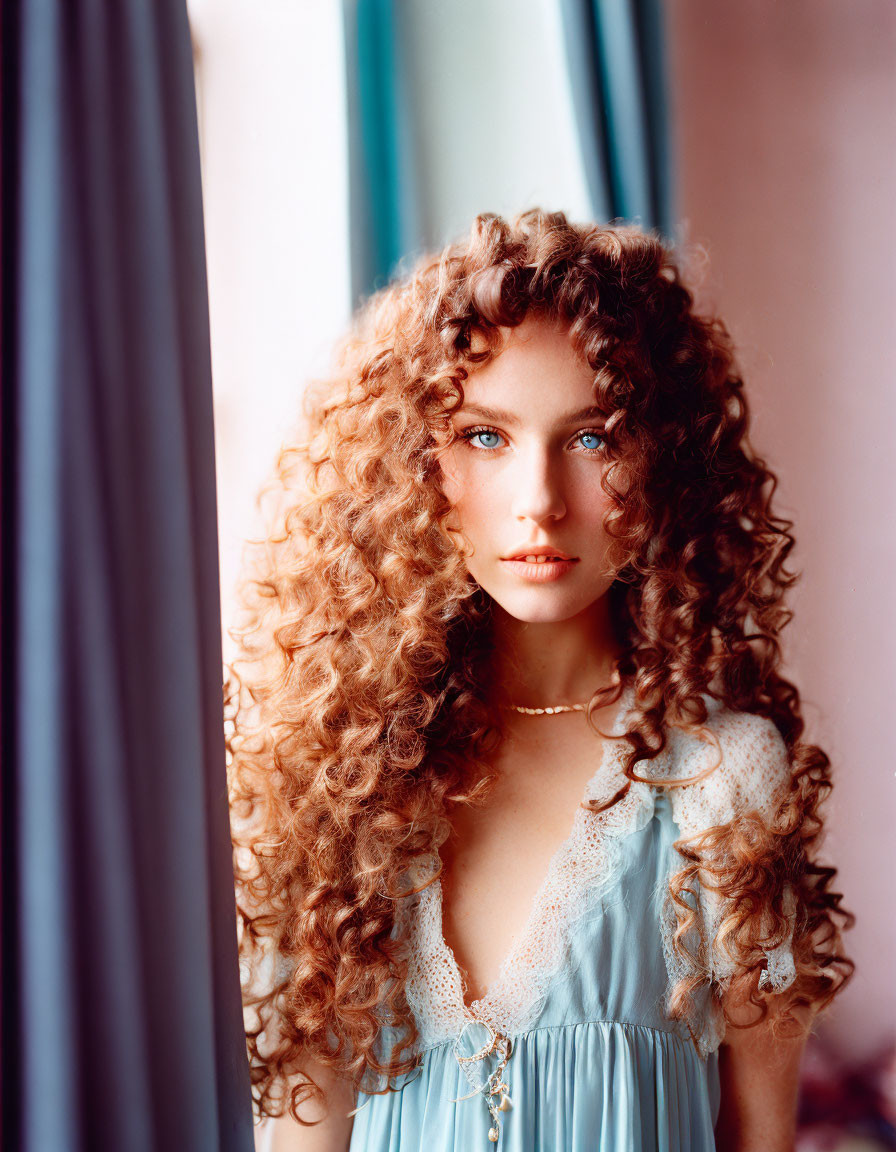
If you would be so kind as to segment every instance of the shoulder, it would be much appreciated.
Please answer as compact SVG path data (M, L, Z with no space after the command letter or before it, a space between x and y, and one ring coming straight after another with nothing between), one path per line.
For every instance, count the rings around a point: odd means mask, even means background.
M661 755L661 778L682 783L669 789L674 817L685 833L728 823L757 811L769 823L789 790L792 763L785 741L773 721L767 717L728 708L712 697L704 695L709 717L700 733L669 726L667 733L667 747Z

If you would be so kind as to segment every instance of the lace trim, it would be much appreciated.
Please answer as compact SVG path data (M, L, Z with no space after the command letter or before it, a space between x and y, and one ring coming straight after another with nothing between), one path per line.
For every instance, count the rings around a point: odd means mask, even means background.
M437 878L403 904L413 937L406 993L420 1030L419 1049L425 1050L457 1037L467 1023L478 1019L507 1036L529 1029L540 1015L551 983L563 969L570 933L579 920L589 915L618 881L622 862L621 838L644 828L655 812L656 792L650 784L633 783L624 799L598 815L580 807L575 814L572 831L553 856L524 928L486 995L466 1006L464 981L454 953L443 937L441 880ZM670 790L672 816L684 837L756 809L771 820L790 774L785 744L773 723L761 717L719 709L718 702L706 696L718 748L694 735L670 728L664 753L641 765L645 776L684 779L697 775L722 755L721 766L704 781ZM728 984L735 966L723 949L708 950L724 915L716 893L697 885L699 939L688 939L698 959L690 965L671 946L677 922L667 894L660 926L670 989L684 975L697 975L706 983ZM768 951L760 986L783 992L796 977L791 950L794 905L791 891L784 904L790 919L790 935L777 947ZM586 787L585 798L610 797L624 781L622 761L624 742L606 744L599 768ZM724 1022L711 996L705 1010L696 1010L690 1026L702 1056L716 1049L724 1036ZM427 853L410 870L415 886L424 883L439 867L438 853ZM621 736L632 690L628 687L620 703L620 716L611 732ZM673 850L667 877L684 865L683 857Z
M550 984L563 969L569 935L576 922L589 915L615 885L621 870L621 838L645 826L653 816L654 802L650 785L634 784L625 798L604 813L595 814L580 806L576 812L571 833L554 854L518 941L501 965L498 976L485 995L466 1006L463 975L442 930L442 886L438 878L416 895L408 910L414 921L419 946L413 950L407 985L407 997L418 1023L421 1049L431 1048L457 1035L467 1022L479 1019L505 1035L526 1031L540 1015ZM623 783L622 760L625 743L605 743L600 765L586 787L584 799L607 798ZM439 855L431 853L422 857L413 881L420 884L439 867ZM631 688L626 688L620 700L620 715L624 715L631 702ZM626 730L618 717L610 734L621 735Z
M774 724L764 717L722 709L712 700L711 725L720 749L678 730L672 730L663 754L652 762L658 777L662 772L667 779L686 779L705 771L721 752L721 766L704 780L669 792L672 816L684 838L755 811L771 823L789 786L790 762L785 743ZM684 937L693 960L680 957L671 943L678 924L667 888L661 921L663 949L669 981L667 995L680 978L696 977L704 982L705 1010L695 1012L691 1026L702 1057L717 1049L725 1034L725 1021L718 1002L708 994L711 984L726 989L737 967L725 946L711 947L728 909L720 893L697 882L696 889L697 924ZM796 978L792 947L796 908L792 887L787 885L784 895L784 911L789 926L782 943L765 951L766 967L759 978L759 987L782 993ZM687 862L673 849L670 876Z

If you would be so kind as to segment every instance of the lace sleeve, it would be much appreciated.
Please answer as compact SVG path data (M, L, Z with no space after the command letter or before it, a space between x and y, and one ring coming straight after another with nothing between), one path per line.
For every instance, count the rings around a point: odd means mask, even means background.
M786 745L774 722L764 717L717 707L706 725L718 740L718 749L711 743L673 728L669 743L669 761L672 777L685 779L702 773L721 756L718 767L701 781L670 790L671 811L682 838L689 839L713 828L730 828L732 836L742 831L736 855L749 853L749 841L755 830L747 825L748 818L758 815L767 828L773 825L779 808L789 790L791 767ZM690 936L691 961L684 960L671 948L671 936L678 924L669 903L664 926L664 945L671 984L684 977L698 976L707 983L725 988L738 967L720 935L736 900L715 889L704 868L700 868L691 905L697 913L697 938ZM764 950L765 966L759 977L759 988L782 993L796 977L792 948L796 904L791 886L785 882L781 894L781 908L787 924L783 936L773 930L769 909L765 910L761 932L762 939L780 937L778 944ZM699 849L705 863L723 870L736 863L731 837L725 837L716 846ZM761 865L775 875L775 836L772 830L772 846L765 848ZM706 1049L716 1046L725 1032L718 1019L704 1040ZM672 865L673 872L687 864L678 851Z

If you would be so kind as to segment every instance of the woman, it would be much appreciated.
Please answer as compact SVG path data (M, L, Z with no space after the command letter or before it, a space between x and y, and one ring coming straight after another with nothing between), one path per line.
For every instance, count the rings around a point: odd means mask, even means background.
M809 1025L852 974L839 935L853 920L830 887L835 871L814 861L831 764L822 749L803 741L799 693L779 672L793 526L771 510L775 477L747 442L748 410L724 325L697 314L670 249L637 227L582 225L533 209L511 222L481 214L468 236L376 294L358 316L333 378L309 392L307 439L280 455L277 517L246 592L240 656L229 676L231 777L248 1041L256 1108L270 1149L661 1149L792 1148L799 1064Z

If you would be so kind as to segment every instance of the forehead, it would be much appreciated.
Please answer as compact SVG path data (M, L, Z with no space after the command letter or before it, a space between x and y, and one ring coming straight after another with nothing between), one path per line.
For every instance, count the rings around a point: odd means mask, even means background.
M547 404L555 399L567 406L571 397L578 397L584 403L593 395L594 373L585 359L574 349L568 328L555 321L537 316L529 316L517 327L501 329L502 342L497 352L486 365L472 367L464 384L465 403L484 403L499 396L506 401L515 395L531 401L533 392L537 392L539 404Z

